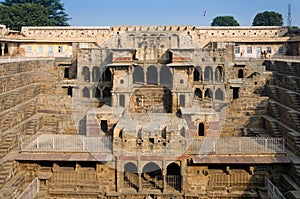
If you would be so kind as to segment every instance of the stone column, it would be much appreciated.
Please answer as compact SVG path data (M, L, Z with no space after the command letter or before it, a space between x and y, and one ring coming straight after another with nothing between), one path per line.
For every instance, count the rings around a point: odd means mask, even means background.
M141 192L142 188L142 180L141 182L142 177L141 174L142 176L141 164L139 159L137 162L138 177L138 192Z
M158 75L157 78L158 76L157 81L158 85L160 85L160 80L161 82L160 77L160 71L161 69L157 67L158 70L157 71Z
M163 177L162 175L163 179L163 192L166 192L167 191L166 176L167 176L166 173L166 164L165 159L162 164L162 173Z
M144 85L147 84L147 68L143 67L144 79ZM145 70L146 68L146 72Z

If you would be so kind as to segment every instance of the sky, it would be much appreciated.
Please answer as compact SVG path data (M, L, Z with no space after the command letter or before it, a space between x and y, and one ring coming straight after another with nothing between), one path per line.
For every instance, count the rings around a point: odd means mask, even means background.
M300 0L61 0L67 12L72 19L68 22L71 26L104 26L127 25L185 25L210 26L213 19L217 16L232 16L238 21L241 26L251 26L254 18L257 13L268 11L274 11L282 14L284 21L284 25L287 25L288 3L290 3L292 7L292 26L300 26Z

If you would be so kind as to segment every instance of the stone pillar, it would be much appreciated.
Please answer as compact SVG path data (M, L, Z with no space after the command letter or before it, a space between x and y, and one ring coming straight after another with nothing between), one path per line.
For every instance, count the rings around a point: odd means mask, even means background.
M138 160L137 163L138 177L138 192L141 192L142 188L142 180L141 182L142 176L141 177L142 173L142 172L140 160Z
M160 85L160 80L161 82L160 77L160 70L157 66L158 71L157 69L158 76L156 77L158 77L157 80L158 85Z
M167 169L165 159L162 164L162 173L163 177L162 175L163 179L163 192L166 192L167 190L166 175L167 177L166 172L166 167Z
M147 68L143 67L144 79L144 85L148 84L147 83ZM145 69L146 69L146 70L145 71Z

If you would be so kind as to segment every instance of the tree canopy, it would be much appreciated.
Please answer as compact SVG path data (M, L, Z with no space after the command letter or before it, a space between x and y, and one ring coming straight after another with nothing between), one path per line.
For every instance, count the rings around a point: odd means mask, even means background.
M235 20L233 16L218 16L214 18L211 24L211 26L239 26L239 24L237 20Z
M255 16L252 25L255 26L282 26L283 24L283 19L281 14L273 11L264 11L266 12L259 13Z
M66 22L69 20L68 15L65 11L63 4L58 0L5 0L0 7L0 24L6 24L9 28L19 30L23 26L66 26L70 25Z

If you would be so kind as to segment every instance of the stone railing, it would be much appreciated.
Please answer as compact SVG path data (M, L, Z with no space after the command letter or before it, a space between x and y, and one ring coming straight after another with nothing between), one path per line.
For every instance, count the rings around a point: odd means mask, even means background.
M250 137L204 137L206 138L182 139L171 140L168 142L164 142L164 141L154 144L137 140L136 141L132 140L124 142L115 142L116 146L114 148L114 153L119 155L130 156L134 155L151 156L180 156L185 154L190 155L252 155L281 154L285 154L285 150L284 141L282 138Z
M266 177L265 180L265 186L267 190L268 194L268 197L269 195L271 199L286 199L274 184Z
M207 138L202 138L190 140L187 144L188 149L187 151L191 154L199 155L210 154L220 154L218 155L227 154L270 154L285 153L284 141L282 138L260 137L222 137L218 138L214 137L205 137Z
M300 56L294 56L280 55L275 55L273 56L269 59L278 60L295 60L300 61Z
M29 61L36 60L54 60L54 58L48 58L42 57L44 58L32 57L13 57L7 56L9 57L4 57L0 58L0 63L4 63L17 62Z
M37 178L35 178L28 186L17 198L18 199L31 199L35 198L39 191L40 185L39 179Z
M21 151L24 152L62 152L60 153L67 152L90 152L107 153L111 153L112 149L112 143L110 137L88 137L80 135L57 135L45 134L37 137L27 138L28 139L22 138L21 141Z

